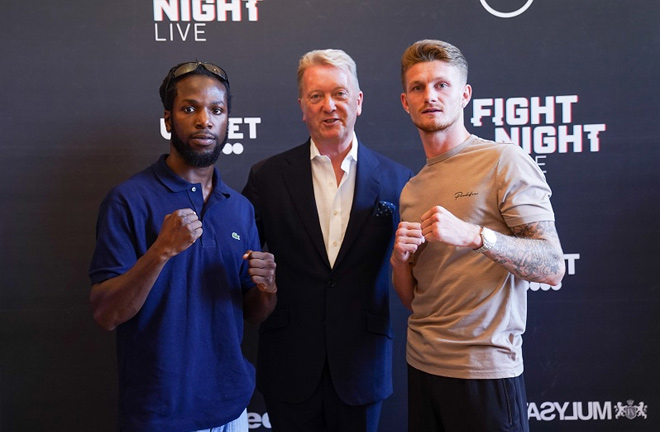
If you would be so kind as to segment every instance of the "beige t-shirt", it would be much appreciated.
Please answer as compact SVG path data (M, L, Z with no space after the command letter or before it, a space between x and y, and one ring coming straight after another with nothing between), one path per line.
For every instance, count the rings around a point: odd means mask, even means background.
M413 274L417 282L408 327L407 360L410 365L429 374L462 379L494 379L519 376L523 371L522 338L526 323L528 282L516 277L487 257L469 248L450 246L437 242L423 244L413 257ZM429 160L419 173L409 181L402 191L400 202L401 220L419 223L422 215L435 205L441 205L462 220L512 236L511 227L538 221L555 221L550 201L551 191L538 165L517 145L491 142L472 135L468 140L446 153Z

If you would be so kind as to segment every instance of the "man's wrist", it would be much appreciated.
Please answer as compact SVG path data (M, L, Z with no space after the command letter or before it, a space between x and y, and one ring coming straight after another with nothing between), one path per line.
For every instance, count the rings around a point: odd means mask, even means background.
M483 253L492 249L495 245L497 241L497 237L495 232L486 227L481 227L479 235L480 241L481 246L474 249L476 252Z
M260 293L265 295L272 296L276 295L277 291L277 286L273 286L273 287L262 290L259 290Z
M390 258L390 264L394 267L399 267L407 265L408 265L411 263L407 260L402 260L397 257L393 254Z
M477 250L483 247L483 238L481 234L484 227L476 225L476 232L473 236L473 241L471 247L473 250Z
M177 254L173 250L169 249L162 248L159 244L155 242L145 253L143 256L146 257L156 263L163 265L168 261Z

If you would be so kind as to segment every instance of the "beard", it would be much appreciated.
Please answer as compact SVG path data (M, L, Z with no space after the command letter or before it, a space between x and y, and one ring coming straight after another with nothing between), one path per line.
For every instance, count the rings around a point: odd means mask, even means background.
M412 120L416 127L426 133L431 134L435 132L443 131L447 129L456 124L459 119L459 115L456 115L448 119L444 120L424 121L416 120Z
M417 121L413 121L414 125L420 130L428 134L432 134L432 133L445 130L449 126L447 123L441 122L424 123Z
M218 137L216 135L216 143L214 148L209 152L198 152L190 147L188 143L184 142L179 136L176 130L174 123L172 123L171 129L171 143L176 150L187 164L192 167L199 168L204 168L215 164L219 157L223 147L227 140L227 131L226 129L222 142L218 141Z
M412 117L411 119L416 127L427 134L431 134L436 132L445 131L461 121L462 109L460 102L456 102L456 105L450 103L442 106L443 113L439 118L427 119L420 115L418 118Z

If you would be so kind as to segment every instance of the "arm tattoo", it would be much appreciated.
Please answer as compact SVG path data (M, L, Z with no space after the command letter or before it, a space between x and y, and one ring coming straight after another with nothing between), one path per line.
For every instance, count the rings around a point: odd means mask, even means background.
M499 235L494 249L488 254L492 259L520 278L530 281L554 284L562 279L565 269L563 254L557 233L553 221L542 221L518 226L511 228L514 236Z

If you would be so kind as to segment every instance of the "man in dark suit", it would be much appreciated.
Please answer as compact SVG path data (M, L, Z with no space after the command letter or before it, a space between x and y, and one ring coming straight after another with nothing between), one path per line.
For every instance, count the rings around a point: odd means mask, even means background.
M354 61L342 50L320 50L307 53L301 58L298 70L299 103L311 137L306 143L256 164L252 169L243 193L253 204L262 241L277 261L278 303L274 312L261 326L258 352L257 385L264 397L274 431L289 432L376 432L382 401L391 394L392 331L389 320L389 261L395 227L398 223L398 203L400 192L412 173L409 169L368 149L355 136L354 125L362 109L363 95L359 87Z

